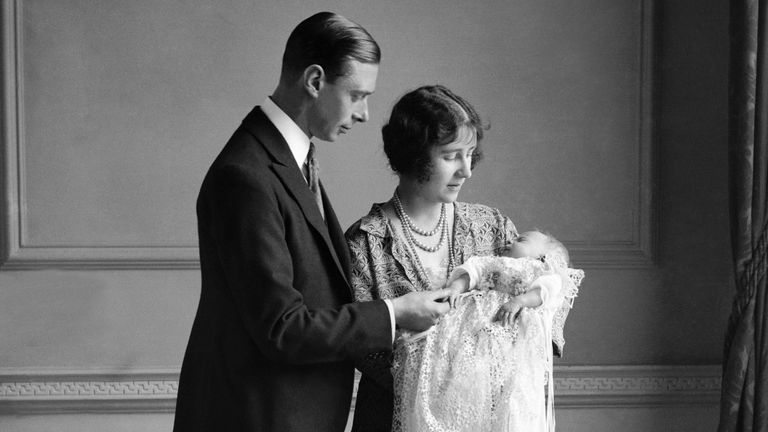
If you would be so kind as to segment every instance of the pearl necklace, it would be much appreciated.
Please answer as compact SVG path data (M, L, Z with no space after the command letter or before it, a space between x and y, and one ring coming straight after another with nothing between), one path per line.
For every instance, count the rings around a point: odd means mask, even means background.
M398 194L396 190L394 197L395 204L400 211L399 216L402 216L401 221L411 230L422 236L428 237L434 235L443 228L446 222L446 207L445 203L441 203L441 211L439 219L435 228L430 231L425 230L415 225L415 224L408 214L405 212Z
M436 228L431 232L430 236L435 234L439 228L441 232L440 234L440 238L437 244L433 246L427 246L416 239L413 234L415 230L410 218L405 212L397 192L396 190L394 198L395 209L400 220L404 235L408 241L424 251L433 253L439 250L442 246L447 236L447 224L445 221L445 203L442 204L441 217ZM427 235L417 231L418 233L426 236Z
M445 203L442 204L441 213L441 222L437 225L442 227L440 240L437 245L433 247L429 247L417 241L414 237L411 231L412 227L405 220L411 221L404 210L397 191L395 191L394 198L394 205L396 213L401 222L402 230L408 246L411 251L417 270L421 275L425 282L429 282L430 280L415 249L417 247L427 252L433 253L440 249L444 240L448 237L448 259L447 274L448 278L454 269L454 251L452 237L448 234L447 223L445 217ZM437 228L432 231L436 232ZM430 289L427 285L426 289Z

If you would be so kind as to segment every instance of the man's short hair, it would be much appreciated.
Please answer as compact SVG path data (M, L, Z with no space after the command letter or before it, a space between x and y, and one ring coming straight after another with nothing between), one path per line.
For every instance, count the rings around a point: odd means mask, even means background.
M292 80L297 78L309 65L316 64L322 67L330 83L334 82L338 78L348 74L348 64L351 59L362 63L379 64L381 56L380 47L369 33L360 25L338 14L330 12L320 12L302 21L293 31L288 39L283 57L281 76Z

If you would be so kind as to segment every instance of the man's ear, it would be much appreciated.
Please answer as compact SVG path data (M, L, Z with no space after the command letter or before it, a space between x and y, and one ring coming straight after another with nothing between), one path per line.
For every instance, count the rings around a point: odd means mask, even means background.
M325 82L326 75L322 67L316 64L313 64L305 68L302 78L303 89L309 93L313 98L317 97Z

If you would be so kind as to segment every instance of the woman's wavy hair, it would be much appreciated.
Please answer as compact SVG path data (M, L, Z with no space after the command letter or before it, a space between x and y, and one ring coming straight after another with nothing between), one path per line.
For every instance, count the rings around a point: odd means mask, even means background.
M482 159L481 144L483 133L488 127L471 104L442 85L426 85L418 88L402 96L394 106L388 122L382 129L384 148L390 167L400 176L411 176L422 182L429 180L432 170L430 151L432 147L446 145L454 141L462 127L470 127L476 132L477 146L473 155L472 168Z

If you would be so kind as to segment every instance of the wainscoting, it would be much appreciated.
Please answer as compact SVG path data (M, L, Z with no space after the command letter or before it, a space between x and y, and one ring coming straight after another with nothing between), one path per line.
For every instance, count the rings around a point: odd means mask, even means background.
M712 430L716 424L720 386L720 366L570 366L556 367L555 387L558 431L621 431L674 430L689 431ZM97 416L106 424L118 417L132 420L123 427L133 425L135 430L166 430L172 422L177 384L178 371L169 370L123 371L29 370L0 370L0 425L3 431L42 430L59 430L69 422L75 425L82 421L82 415ZM92 430L112 430L106 426ZM661 411L675 415L659 415Z
M334 10L364 25L380 43L384 53L370 120L339 141L322 146L323 178L343 226L349 226L375 203L390 199L396 182L382 155L380 130L395 99L422 84L443 83L472 102L491 125L483 141L485 159L462 190L461 201L483 203L500 209L522 230L538 227L552 232L570 248L572 260L587 276L568 320L566 356L555 374L558 431L714 431L718 422L722 341L734 290L728 245L727 116L727 1L594 0L589 2L476 0L408 0L183 1L0 0L0 371L0 432L170 431L179 370L200 293L194 200L206 169L245 114L275 89L283 46L291 28L315 11Z

